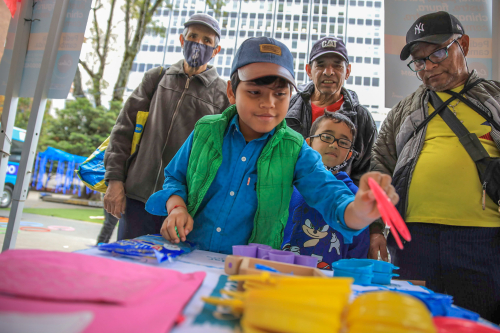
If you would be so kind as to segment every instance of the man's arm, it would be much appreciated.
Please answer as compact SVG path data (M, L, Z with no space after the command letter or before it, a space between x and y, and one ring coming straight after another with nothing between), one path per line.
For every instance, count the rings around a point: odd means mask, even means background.
M372 157L370 167L371 171L378 171L392 176L397 161L397 157L394 128L394 115L399 105L399 103L394 109L390 111L383 123L380 132L372 150ZM388 255L386 243L386 239L384 233L385 225L380 218L370 225L370 247L368 257L372 259L378 260L379 254L384 261L388 261Z
M150 103L153 95L156 89L156 81L152 78L160 75L158 67L149 71L144 75L143 80L127 100L117 119L116 123L112 130L109 143L104 156L105 174L105 179L108 183L108 187L104 199L104 208L111 214L119 218L125 210L126 201L124 183L126 178L125 169L126 161L130 157L132 140L136 124L136 119L138 111L149 111Z
M367 119L362 129L358 127L358 130L362 130L364 132L358 134L358 138L362 138L360 139L363 140L363 145L364 151L358 152L360 155L358 158L354 159L350 175L351 178L355 184L359 184L362 175L370 171L370 165L372 150L377 138L377 132L376 125L372 117L367 110L365 110Z
M140 111L148 112L153 95L156 89L155 78L160 74L157 67L145 73L142 81L127 100L117 119L116 123L112 130L108 147L106 149L104 161L106 171L105 176L105 181L116 180L124 182L126 178L125 170L126 160L130 157L132 140L135 130L137 113Z

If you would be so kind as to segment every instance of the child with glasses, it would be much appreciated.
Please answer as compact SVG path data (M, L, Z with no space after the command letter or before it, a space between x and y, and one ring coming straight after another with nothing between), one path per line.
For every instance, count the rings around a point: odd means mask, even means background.
M361 230L352 236L342 232L341 228L335 228L326 223L322 215L315 209L309 206L295 187L289 206L289 217L285 228L282 249L294 252L298 254L317 257L318 261L317 268L331 270L332 262L346 258L366 258L369 247L369 233L367 228ZM344 182L353 194L357 193L358 188L344 171L339 171L356 153L353 149L353 142L356 132L355 126L350 119L341 114L328 112L316 119L311 128L310 136L305 140L309 146L321 154L323 163L326 169L332 172L337 179Z

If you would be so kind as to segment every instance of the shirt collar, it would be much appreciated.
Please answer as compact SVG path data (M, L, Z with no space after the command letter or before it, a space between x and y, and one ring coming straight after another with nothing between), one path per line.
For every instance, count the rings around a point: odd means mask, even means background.
M227 134L232 133L234 133L236 131L241 133L241 131L239 125L239 116L237 115L235 115L230 122L227 130ZM270 132L266 133L262 136L260 138L253 140L255 141L266 140L273 135L274 135L276 128L273 128Z

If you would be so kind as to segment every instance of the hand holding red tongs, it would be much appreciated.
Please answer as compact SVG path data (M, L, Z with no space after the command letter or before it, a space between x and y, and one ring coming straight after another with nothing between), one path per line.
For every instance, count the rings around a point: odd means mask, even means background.
M374 195L377 203L377 207L384 222L391 230L398 246L400 249L404 249L402 243L399 237L399 233L406 241L411 241L411 236L409 231L404 221L399 213L389 198L376 181L372 178L368 178L368 184Z

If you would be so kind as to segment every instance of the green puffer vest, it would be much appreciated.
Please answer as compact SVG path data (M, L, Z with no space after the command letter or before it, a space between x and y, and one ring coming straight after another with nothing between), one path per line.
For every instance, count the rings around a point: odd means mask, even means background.
M249 242L271 245L275 250L280 248L283 238L283 231L288 218L288 210L293 188L293 178L295 166L304 140L301 135L288 127L284 120L277 126L274 134L264 148L257 162L257 171L258 175L256 189L258 205L254 219L254 227ZM205 116L196 123L194 131L193 143L188 165L186 178L188 189L188 212L193 218L216 175L222 161L222 152L224 133L231 120L237 113L236 106L232 105L221 114Z

